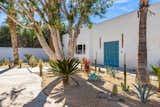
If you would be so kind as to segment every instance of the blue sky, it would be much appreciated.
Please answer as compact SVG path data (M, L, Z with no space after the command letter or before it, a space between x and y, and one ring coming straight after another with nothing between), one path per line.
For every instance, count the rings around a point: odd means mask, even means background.
M108 20L121 15L125 14L138 9L139 1L140 0L113 0L115 1L112 7L109 8L104 18L94 17L91 18L91 20L95 23L99 23L105 21L103 20ZM5 21L5 20L6 17L4 13L0 12L0 25L2 25ZM150 4L152 4L160 2L160 0L150 0Z
M93 16L92 21L94 21L96 23L103 22L104 20L108 20L121 15L128 13L133 11L138 10L139 2L139 0L113 0L115 1L112 7L109 8L104 18L94 17ZM150 0L150 4L154 4L160 2L160 0Z

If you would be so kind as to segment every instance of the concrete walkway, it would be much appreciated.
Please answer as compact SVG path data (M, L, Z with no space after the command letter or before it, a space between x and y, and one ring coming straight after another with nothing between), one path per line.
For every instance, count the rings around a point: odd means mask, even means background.
M1 69L0 72L2 72L4 73L0 73L0 107L62 107L62 105L58 105L54 103L53 98L52 100L48 98L47 97L47 96L43 94L44 93L40 91L42 90L41 86L41 78L37 75L30 72L25 68L21 69L14 68L12 69L8 70L4 72Z

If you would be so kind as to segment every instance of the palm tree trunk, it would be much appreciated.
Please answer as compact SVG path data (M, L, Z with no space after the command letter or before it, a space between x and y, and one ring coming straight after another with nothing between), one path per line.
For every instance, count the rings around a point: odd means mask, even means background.
M16 23L15 23L9 18L7 18L7 21L8 23L11 36L12 47L13 49L14 63L16 65L18 65L19 58L18 49L17 34L16 33Z
M147 70L147 33L146 31L147 27L146 29L147 23L147 16L149 4L148 0L140 0L139 17L140 15L139 28L139 39L138 54L138 66L136 78L136 82L140 85L142 85L149 84L150 80L149 79L149 74Z

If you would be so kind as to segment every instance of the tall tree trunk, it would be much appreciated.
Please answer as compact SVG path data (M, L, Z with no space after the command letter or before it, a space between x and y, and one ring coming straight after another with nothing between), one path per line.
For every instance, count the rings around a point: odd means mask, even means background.
M51 49L51 50L55 52L54 45L53 46L52 36L50 36L49 45Z
M54 61L57 60L56 55L55 57L55 52L53 51L52 50L49 46L44 37L41 29L37 24L36 22L33 26L36 32L37 37L39 41L39 42L41 45L43 49L50 59Z
M54 28L52 29L50 28L51 35L54 47L56 56L58 60L62 60L64 58L64 54L62 48L62 44L59 42L61 42L59 38L59 36L60 36L58 31L56 31L58 30Z
M148 0L140 0L139 16L140 17L139 24L139 39L138 54L138 66L136 78L136 82L140 85L142 85L149 84L150 80L149 79L149 74L147 70L147 33L146 31L147 27L146 29L147 23L147 16L149 4Z
M18 49L17 34L16 33L16 23L15 23L9 18L7 18L7 21L8 23L11 36L12 47L13 49L14 63L16 65L18 65L19 58Z
M77 38L73 37L71 37L69 38L68 47L68 54L67 55L69 56L66 56L71 58L75 56L74 55L76 48L77 42Z

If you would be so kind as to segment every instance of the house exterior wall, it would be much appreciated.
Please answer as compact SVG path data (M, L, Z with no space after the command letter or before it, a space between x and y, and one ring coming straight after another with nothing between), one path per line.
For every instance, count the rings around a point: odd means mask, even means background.
M136 69L137 63L138 45L139 25L139 20L137 15L137 11L135 11L128 14L121 16L118 17L111 20L106 21L102 23L94 25L92 29L83 28L80 35L78 39L78 43L85 43L87 47L86 46L87 51L85 55L76 55L75 53L75 56L81 59L84 56L88 58L92 61L93 63L97 55L97 63L103 65L104 63L104 42L117 41L119 41L119 66L123 68L123 50L127 53L126 54L126 57L127 67L130 68ZM160 15L160 10L159 12L160 7L160 3L156 4L155 4L150 7L150 10L156 14L154 15L153 16L150 12L148 16L147 31L147 38L148 58L148 67L152 64L160 64ZM122 32L124 35L124 49L121 46L122 43L121 38ZM101 49L99 45L99 40L101 37ZM63 41L67 41L67 36L63 40ZM67 48L65 48L65 53L67 50ZM67 42L64 43L65 46Z
M25 62L26 60L26 59L24 55L27 54L31 54L40 59L47 60L48 60L48 57L45 53L42 48L19 48L18 51L19 51L19 55L20 59L24 60ZM0 60L2 60L4 58L11 58L12 61L13 59L13 51L11 47L0 47Z

